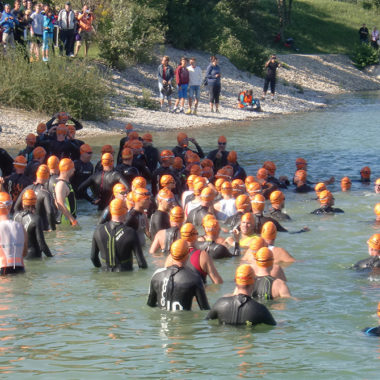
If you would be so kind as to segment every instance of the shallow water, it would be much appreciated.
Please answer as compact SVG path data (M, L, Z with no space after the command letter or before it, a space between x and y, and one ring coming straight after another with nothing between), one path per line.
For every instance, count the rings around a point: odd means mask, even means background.
M380 298L380 281L346 269L349 265L367 256L366 240L375 230L373 208L380 198L373 193L373 187L354 183L351 193L340 193L338 184L332 187L335 192L336 206L346 210L344 215L324 217L309 215L318 206L313 194L296 195L290 191L286 191L286 209L294 221L285 225L293 231L305 225L311 228L310 232L297 235L279 234L276 245L284 247L299 260L285 270L292 295L299 299L274 302L267 304L279 325L275 327L238 328L222 326L204 320L206 313L194 305L193 312L168 313L145 306L151 274L163 263L163 257L147 255L149 269L120 274L103 273L94 268L89 258L91 238L98 215L87 203L79 203L79 222L82 230L59 230L46 236L55 258L27 263L26 275L0 279L1 302L0 307L0 372L4 378L29 378L39 374L46 378L171 378L225 378L338 379L357 378L374 379L379 377L380 339L365 337L360 330L365 327L377 325L376 306ZM315 180L335 176L338 180L345 175L357 180L361 166L370 165L374 178L380 177L380 164L378 159L379 92L338 98L328 110L252 122L248 125L211 127L204 131L194 130L193 135L207 151L214 148L218 135L223 134L228 137L228 148L239 151L239 162L253 175L266 159L276 162L278 175L293 175L295 157L302 156L308 160L310 177ZM208 285L207 292L211 305L220 297L233 289L233 278L238 259L217 261L217 267L225 281L222 286ZM154 133L155 145L160 148L175 145L175 132ZM89 140L97 153L93 160L98 159L100 147L106 142L103 138ZM118 145L118 137L108 139L114 146Z

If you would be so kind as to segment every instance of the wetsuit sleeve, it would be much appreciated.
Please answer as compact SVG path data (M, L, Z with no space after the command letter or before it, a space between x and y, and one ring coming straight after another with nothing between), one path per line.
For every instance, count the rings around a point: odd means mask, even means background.
M48 121L46 123L47 130L51 129L53 125L53 121L54 122L56 118L54 117L53 117Z
M201 310L209 310L210 308L203 283L201 280L196 288L196 298L199 306Z
M93 183L93 179L94 175L92 175L86 180L78 187L78 192L84 194L86 194L85 199L92 203L94 202L94 199L88 195L87 190Z
M41 251L43 251L47 257L53 257L53 256L50 250L45 241L43 232L42 223L41 219L38 216L36 219L36 229L35 229L37 241Z
M136 231L134 231L134 246L133 248L135 255L139 268L143 268L144 269L148 267L142 250L139 238Z
M110 217L109 208L108 206L107 208L105 208L101 216L98 221L98 225L103 224L105 224L109 219L110 221L109 215Z
M98 233L98 229L96 229L93 236L92 242L91 255L91 259L93 263L94 266L99 268L100 266L101 268L101 263L99 257L99 248L96 240L96 236Z
M114 172L117 174L115 174L118 180L118 182L122 183L126 188L126 189L130 189L130 187L128 183L120 172Z
M77 120L72 117L71 116L71 121L74 123L76 130L80 130L83 129L83 125Z
M53 201L52 197L48 191L46 191L46 193L44 197L44 205L48 220L49 226L51 230L56 230L56 226L55 211L53 205Z
M157 195L158 191L158 178L159 176L156 171L152 173L151 183L152 193L154 197Z
M208 313L205 319L208 320L212 319L210 320L217 319L218 317L218 309L217 311L218 305L218 301L217 301L212 308Z
M276 322L274 319L272 315L267 308L263 305L261 306L264 306L261 313L260 312L261 321L257 323L263 323L274 326L275 324L276 326Z
M154 279L155 275L153 275L152 280L151 278L149 293L147 303L148 306L152 307L156 307L157 305L157 294L154 287Z
M198 154L200 158L204 158L205 156L205 155L200 145L196 142L194 142L194 144L197 150Z
M281 225L277 220L273 219L272 221L275 225L277 229L278 232L288 232L288 230Z

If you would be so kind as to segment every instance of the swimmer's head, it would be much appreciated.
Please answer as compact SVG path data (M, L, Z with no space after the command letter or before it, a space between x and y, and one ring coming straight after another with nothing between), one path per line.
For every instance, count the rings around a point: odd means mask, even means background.
M39 135L44 133L45 131L46 133L47 128L45 123L39 123L37 127L37 134L39 134Z
M24 208L27 207L31 207L36 205L37 199L36 193L32 189L28 189L23 193L22 198L22 205Z
M181 227L180 232L181 238L186 240L187 242L192 243L196 241L198 236L198 233L194 225L190 223L186 223Z
M177 141L179 145L179 146L186 147L188 146L188 135L186 133L182 132L181 132L177 134Z
M129 148L124 148L122 151L121 157L122 155L122 160L131 160L133 157L133 151Z
M237 161L237 152L232 150L233 151L230 151L227 157L227 161L232 164L235 164Z
M282 191L276 190L277 191L273 191L270 195L270 201L272 205L273 206L278 207L282 205L285 200L285 197Z
M127 206L125 201L120 199L114 199L110 202L109 209L110 213L112 217L121 217L125 215L126 215L127 211L128 211Z
M252 182L247 185L247 191L249 195L252 199L256 196L254 195L261 193L262 189L262 187L260 183L256 182Z
M207 214L203 217L202 222L202 226L205 227L206 223L207 223L211 220L216 220L216 217L214 215L210 214Z
M205 182L201 181L197 181L199 182L195 182L193 186L194 195L196 196L200 196L202 191L206 186ZM202 176L201 178L203 178Z
M232 184L228 181L224 181L221 186L221 190L220 191L222 195L227 196L232 196L233 188L232 189Z
M163 187L167 187L171 189L175 188L176 185L175 180L172 175L168 174L164 174L166 175L161 176L160 181L160 185Z
M261 237L267 241L273 241L276 239L277 233L277 229L274 223L270 221L267 222L263 224L261 232Z
M101 163L103 167L109 167L113 166L114 162L114 159L112 154L110 153L103 153L101 159Z
M215 193L213 189L209 187L205 187L202 191L200 195L201 200L202 204L207 205L212 204L215 198Z
M187 241L183 239L179 239L172 243L170 250L171 257L176 261L180 261L181 262L185 261L188 257L189 251L189 245Z
M239 179L235 179L231 182L232 188L232 193L235 198L241 194L245 193L245 185L243 180Z
M341 190L344 192L349 191L351 188L351 181L349 177L343 177L341 180Z
M380 217L380 203L377 203L374 208L374 212L376 216L377 221Z
M133 179L131 184L132 190L136 189L137 188L146 188L146 179L144 177L138 176Z
M134 206L135 204L133 200L133 191L132 191L128 193L126 199L126 205L128 210L131 210Z
M149 133L145 133L142 137L143 143L151 143L153 142L153 138L151 134Z
M197 164L193 164L192 166L191 164L190 170L190 174L192 175L201 176L202 174L202 168L201 166Z
M44 182L48 180L50 176L50 171L47 165L43 164L41 166L40 164L36 172L36 178L38 182Z
M174 168L172 169L181 170L183 167L183 161L181 157L175 157L173 161L172 167Z
M262 180L267 180L268 176L268 172L267 169L263 168L260 168L257 172L257 176L256 174L257 179Z
M127 193L127 188L121 183L116 183L113 187L113 194L115 198L117 198L124 199L126 196L128 192Z
M36 135L32 134L34 133L30 133L27 135L25 140L28 146L34 146L36 142Z
M133 125L130 123L129 123L125 125L125 129L127 134L133 131L134 129Z
M294 178L294 182L298 185L298 183L305 183L307 178L307 172L304 170L300 169L295 172Z
M5 216L3 215L8 215L11 209L13 203L10 195L6 192L0 192L0 215Z
M170 165L172 164L174 159L174 155L172 151L170 150L163 150L160 155L162 163L167 164L165 165Z
M218 235L220 231L220 226L218 221L214 218L209 218L205 221L204 221L203 225L206 235L213 237L218 236Z
M273 266L274 260L272 251L270 249L266 247L261 247L256 253L256 261L257 265L264 268L268 268Z
M274 176L277 168L274 162L270 161L265 161L263 164L263 168L267 169L268 173L270 176Z
M306 170L307 165L307 161L303 158L297 158L296 160L296 164L297 170Z
M202 176L210 180L210 178L211 180L214 174L213 169L210 167L203 167L202 170Z
M170 221L174 223L178 223L182 224L184 220L184 213L183 209L179 206L176 206L171 209L169 214L170 220Z
M151 195L148 189L144 188L137 188L133 190L133 200L135 203L135 204L139 202L144 202L150 200L150 195Z
M237 211L244 212L246 212L250 210L251 209L249 196L245 194L242 194L238 196L235 201L235 204Z
M218 178L217 180L216 178L215 185L214 183L216 189L220 194L222 186L222 185L225 181L225 179L223 178Z
M137 131L131 131L128 135L128 140L130 141L137 140L139 139L139 135Z
M21 156L16 156L13 163L13 166L18 169L25 169L27 165L27 160L25 156L19 155Z
M327 190L326 184L324 182L320 182L315 185L314 189L317 195L318 196L320 192L325 191L323 190Z
M261 194L256 194L251 202L251 205L253 212L258 212L256 213L263 212L263 211L265 207L265 197Z
M376 256L380 255L380 234L376 233L371 236L367 242L367 243L369 247L369 254L372 256Z
M266 242L262 237L258 236L254 236L251 241L249 248L254 256L255 257L258 250L263 247L267 247L267 243Z
M169 212L175 201L174 195L169 188L164 188L159 191L157 195L157 199L159 206L162 211Z
M33 153L33 159L36 160L44 160L46 155L46 150L42 147L39 146L34 149L32 155Z
M377 179L376 179L374 187L375 187L375 193L380 193L380 178L379 178Z
M250 265L246 264L244 264L239 266L236 270L235 275L235 279L236 285L241 286L246 286L253 285L255 281L255 274L253 269Z
M207 158L206 158L201 161L201 165L204 169L204 167L208 167L213 168L214 166L213 161Z
M64 173L69 172L72 170L75 170L74 164L72 160L68 158L63 158L59 163L59 169L60 173Z
M247 188L249 184L255 182L257 182L255 177L251 175L249 176L247 176L245 180L245 184Z
M370 167L367 166L363 167L360 171L361 179L364 180L369 181L370 179L371 171Z
M103 146L102 145L101 152L102 154L107 153L114 154L114 150L112 146L108 144L107 144Z
M332 194L329 190L325 190L321 192L320 191L318 198L322 206L323 205L328 205L330 206L334 204L334 198Z

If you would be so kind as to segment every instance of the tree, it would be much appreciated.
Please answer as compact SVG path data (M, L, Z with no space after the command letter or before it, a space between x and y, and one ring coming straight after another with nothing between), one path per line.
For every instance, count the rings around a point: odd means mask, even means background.
M284 33L285 29L291 22L291 16L292 4L293 0L276 0L279 18L279 32L282 40L284 40Z

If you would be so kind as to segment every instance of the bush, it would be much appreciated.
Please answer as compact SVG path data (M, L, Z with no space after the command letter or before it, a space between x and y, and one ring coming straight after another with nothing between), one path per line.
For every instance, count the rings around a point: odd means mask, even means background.
M133 63L149 61L153 46L164 41L165 28L160 23L163 11L162 7L159 2L152 0L143 0L139 1L125 0L112 0L108 11L99 24L98 40L99 42L100 56L112 65L118 67L123 66L124 62Z
M379 52L370 45L368 44L361 44L356 46L351 58L355 66L360 69L364 69L366 67L370 65L378 64L379 62Z
M6 56L0 56L0 76L1 80L0 93L0 104L8 106L52 114L64 110L77 118L89 120L104 120L110 116L110 108L107 101L110 91L106 84L107 74L103 74L97 67L85 61L75 60L69 60L59 57L52 57L48 64L41 62L30 63L25 59L22 51L14 50L9 50Z

